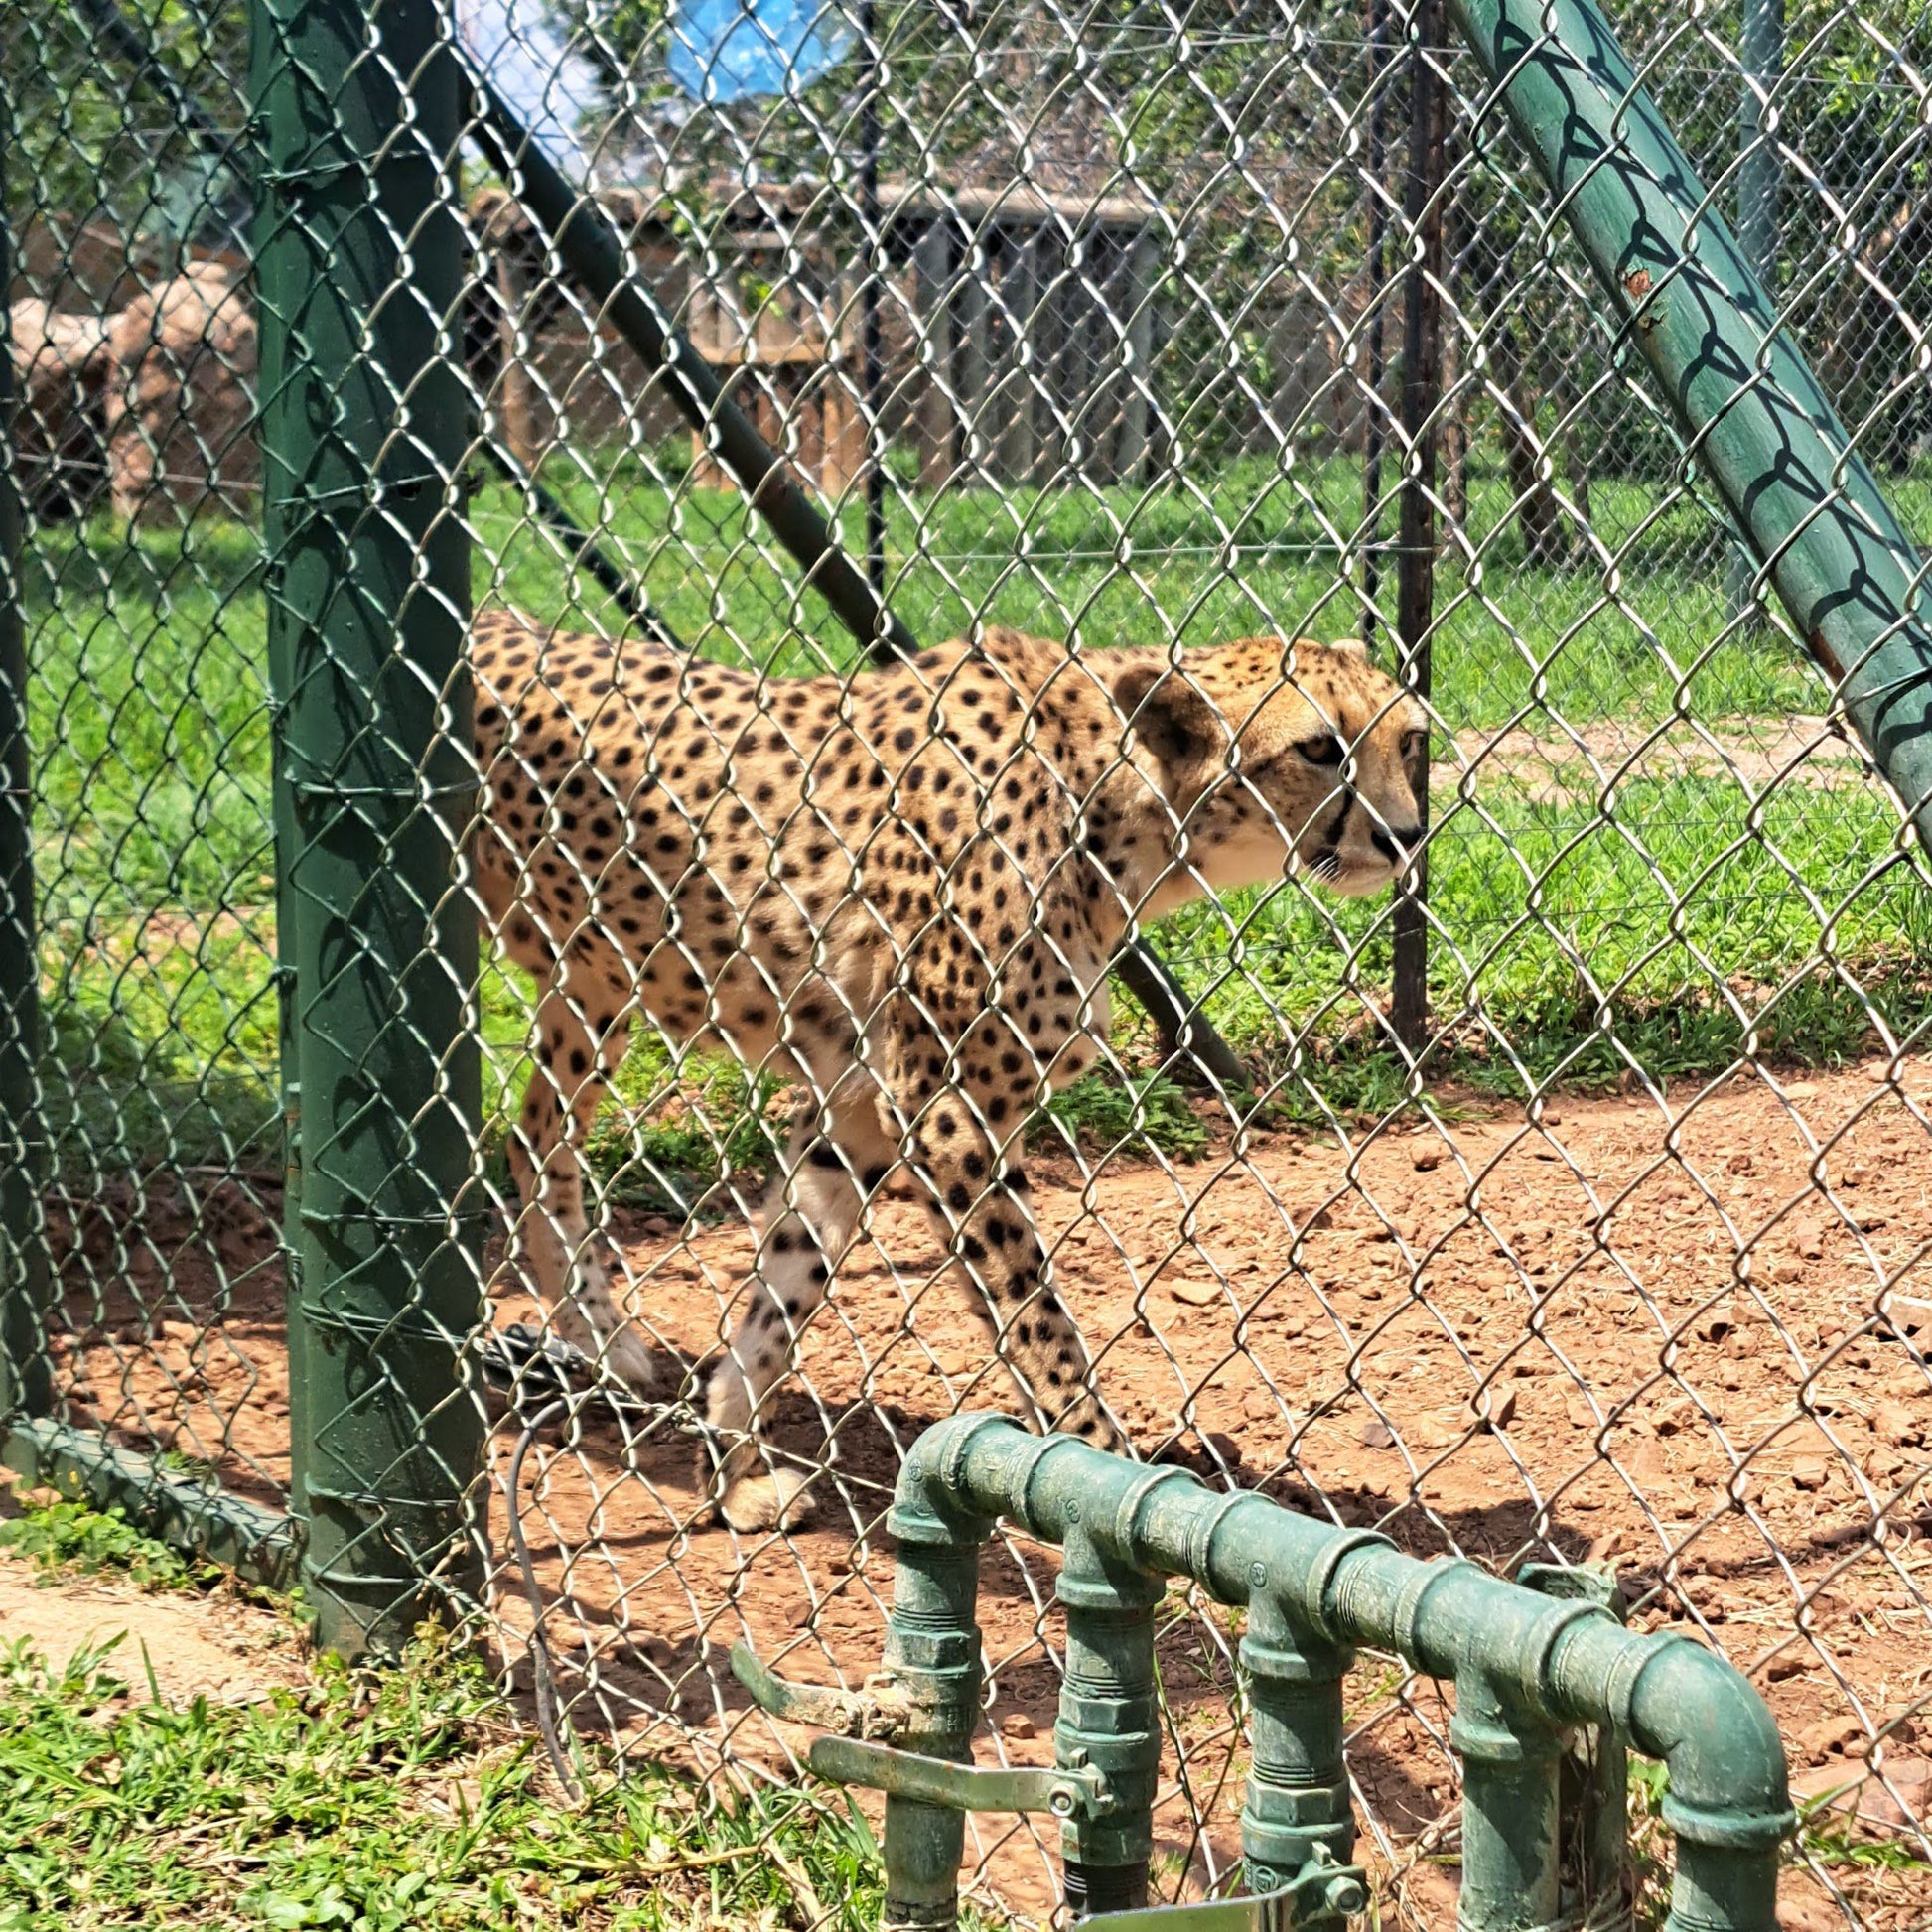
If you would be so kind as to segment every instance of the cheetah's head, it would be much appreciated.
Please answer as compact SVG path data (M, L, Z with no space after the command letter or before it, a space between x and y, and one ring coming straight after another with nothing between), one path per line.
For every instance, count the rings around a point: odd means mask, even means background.
M1370 662L1362 646L1264 637L1184 651L1177 670L1165 656L1137 654L1115 683L1115 698L1159 771L1159 788L1185 831L1188 866L1217 891L1279 879L1291 866L1340 896L1368 896L1400 874L1423 833L1418 789L1427 721L1420 705Z

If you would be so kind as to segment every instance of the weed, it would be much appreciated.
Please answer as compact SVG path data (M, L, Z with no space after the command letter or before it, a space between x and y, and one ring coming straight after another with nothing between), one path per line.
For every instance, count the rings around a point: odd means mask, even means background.
M36 1566L50 1586L68 1572L124 1574L143 1588L160 1591L185 1589L217 1582L223 1573L217 1567L193 1561L137 1528L118 1507L100 1510L81 1500L30 1496L22 1516L0 1522L0 1549L7 1549Z

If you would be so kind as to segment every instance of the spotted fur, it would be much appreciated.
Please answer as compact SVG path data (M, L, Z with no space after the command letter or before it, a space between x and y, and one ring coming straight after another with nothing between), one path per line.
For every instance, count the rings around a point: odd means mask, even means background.
M639 1015L681 1041L717 1041L748 1064L785 1070L810 1093L765 1208L759 1262L739 1324L706 1387L721 1513L742 1529L797 1517L797 1481L763 1465L754 1426L875 1194L889 1179L910 1181L928 1207L1035 1417L1108 1446L1119 1442L1042 1256L1021 1161L1022 1133L1045 1091L1089 1067L1108 1030L1106 968L1130 927L1201 895L1302 872L1339 894L1371 893L1396 875L1421 832L1413 777L1422 714L1356 647L1258 638L1183 652L1082 651L997 629L850 679L776 680L636 644L550 633L498 611L476 621L477 745L487 806L472 851L480 893L500 943L542 983L531 1081L513 1146L523 1245L540 1293L567 1333L630 1381L647 1381L652 1357L617 1305L585 1221L582 1145Z

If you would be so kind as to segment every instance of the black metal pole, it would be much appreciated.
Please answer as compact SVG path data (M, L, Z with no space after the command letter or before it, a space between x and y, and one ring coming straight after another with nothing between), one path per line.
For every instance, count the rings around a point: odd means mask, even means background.
M571 516L567 508L506 446L490 438L483 444L485 452L504 479L529 495L542 521L550 527L572 557L580 563L648 638L666 648L682 652L687 648L629 575Z
M1445 99L1437 63L1441 59L1440 0L1415 0L1412 22L1409 152L1403 212L1410 239L1404 322L1401 426L1407 453L1401 496L1397 627L1399 681L1426 702L1431 694L1436 521L1437 417L1442 391L1440 290L1443 268L1443 210ZM1419 853L1398 889L1393 913L1392 1023L1397 1038L1412 1056L1420 1054L1428 1038L1427 852ZM1428 824L1429 759L1426 742L1414 778L1422 825Z
M1370 102L1368 146L1367 274L1368 327L1364 418L1363 523L1364 527L1362 639L1365 646L1373 646L1377 621L1376 600L1380 586L1381 478L1384 438L1382 390L1385 370L1387 217L1383 199L1386 158L1386 101L1381 85L1387 39L1386 0L1368 0L1366 47L1366 84Z
M880 288L886 253L879 193L880 129L879 104L879 54L874 0L863 0L860 29L865 51L860 120L861 140L860 210L867 258L861 290L863 399L866 441L866 574L875 597L883 604L885 595L885 538L886 441L881 417L883 369Z
M840 548L798 475L766 441L628 266L622 241L593 197L568 182L483 78L471 74L480 111L473 130L488 161L548 236L568 269L613 327L636 349L693 428L711 440L717 457L852 634L870 650L909 656L917 643Z

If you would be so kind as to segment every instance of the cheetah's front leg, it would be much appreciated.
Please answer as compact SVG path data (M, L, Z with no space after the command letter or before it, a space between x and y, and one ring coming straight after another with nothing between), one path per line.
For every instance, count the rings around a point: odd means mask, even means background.
M749 1303L707 1387L706 1413L713 1440L712 1493L720 1515L733 1528L745 1532L797 1526L809 1511L805 1476L770 1464L758 1440L761 1406L773 1387L791 1370L800 1333L826 1296L832 1273L854 1239L866 1201L884 1180L891 1154L870 1096L836 1097L827 1123L815 1106L795 1125L782 1169L767 1194L758 1263L745 1291Z

